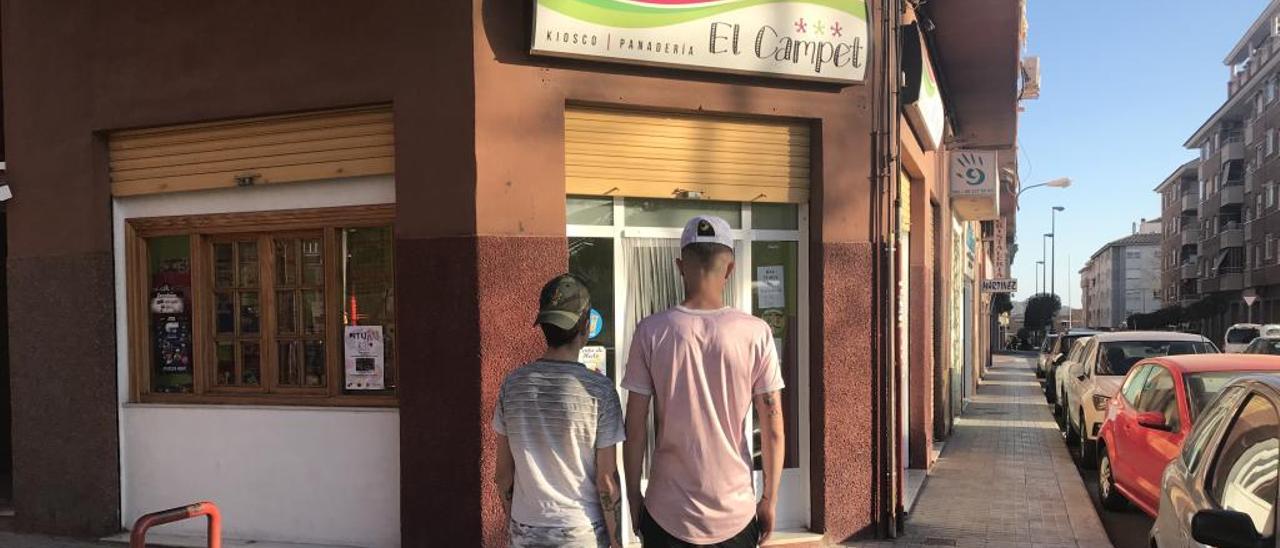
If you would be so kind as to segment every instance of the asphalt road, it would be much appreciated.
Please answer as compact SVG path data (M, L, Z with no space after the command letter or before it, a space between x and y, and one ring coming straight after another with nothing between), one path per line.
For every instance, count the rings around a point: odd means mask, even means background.
M1154 520L1135 508L1119 512L1110 511L1103 508L1100 503L1096 468L1087 470L1080 468L1080 457L1079 446L1069 448L1096 511L1101 520L1111 542L1117 548L1148 548L1148 535Z

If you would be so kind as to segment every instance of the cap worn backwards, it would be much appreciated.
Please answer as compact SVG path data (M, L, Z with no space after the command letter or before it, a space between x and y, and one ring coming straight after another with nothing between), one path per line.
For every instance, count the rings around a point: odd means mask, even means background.
M590 308L590 298L588 290L581 280L570 274L562 274L548 282L541 291L539 303L539 311L536 324L547 324L566 331L573 330Z
M684 227L681 239L681 248L696 243L713 243L725 246L732 250L734 246L732 231L727 221L717 216L699 215L689 220Z

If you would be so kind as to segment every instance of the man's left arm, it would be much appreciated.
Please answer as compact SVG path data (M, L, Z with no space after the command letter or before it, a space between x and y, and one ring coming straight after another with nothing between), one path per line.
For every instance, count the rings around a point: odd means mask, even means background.
M782 471L785 448L784 420L781 399L781 391L772 391L754 396L753 401L758 418L761 436L763 487L763 495L757 506L757 516L761 530L761 544L768 539L774 528L777 499Z
M507 436L503 434L497 434L497 459L494 482L503 504L504 512L510 517L513 497L514 479L515 472L514 459L511 452Z

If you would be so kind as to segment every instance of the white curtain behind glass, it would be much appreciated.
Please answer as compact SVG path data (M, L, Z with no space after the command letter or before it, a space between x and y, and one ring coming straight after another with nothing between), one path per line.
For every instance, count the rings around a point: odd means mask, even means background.
M623 250L628 282L626 299L627 327L632 327L645 317L672 307L680 303L684 297L683 285L675 261L679 256L679 240L667 238L623 238ZM736 309L741 307L741 292L739 288L739 277L745 265L738 264L725 289L725 304ZM741 241L735 241L735 255L742 257L744 245Z

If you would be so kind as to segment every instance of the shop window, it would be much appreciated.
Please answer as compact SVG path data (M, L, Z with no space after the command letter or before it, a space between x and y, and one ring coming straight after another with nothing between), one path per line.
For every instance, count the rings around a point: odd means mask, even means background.
M737 229L742 227L742 217L739 204L732 202L630 198L624 204L626 226L654 227L683 226L684 222L696 215L702 214L719 216L725 220L731 228Z
M249 403L319 405L394 405L397 374L391 218L392 206L366 207L129 220L130 324L133 374L132 396L137 401L185 403Z
M567 200L567 223L574 225L608 226L613 224L613 200L608 198L570 197Z

